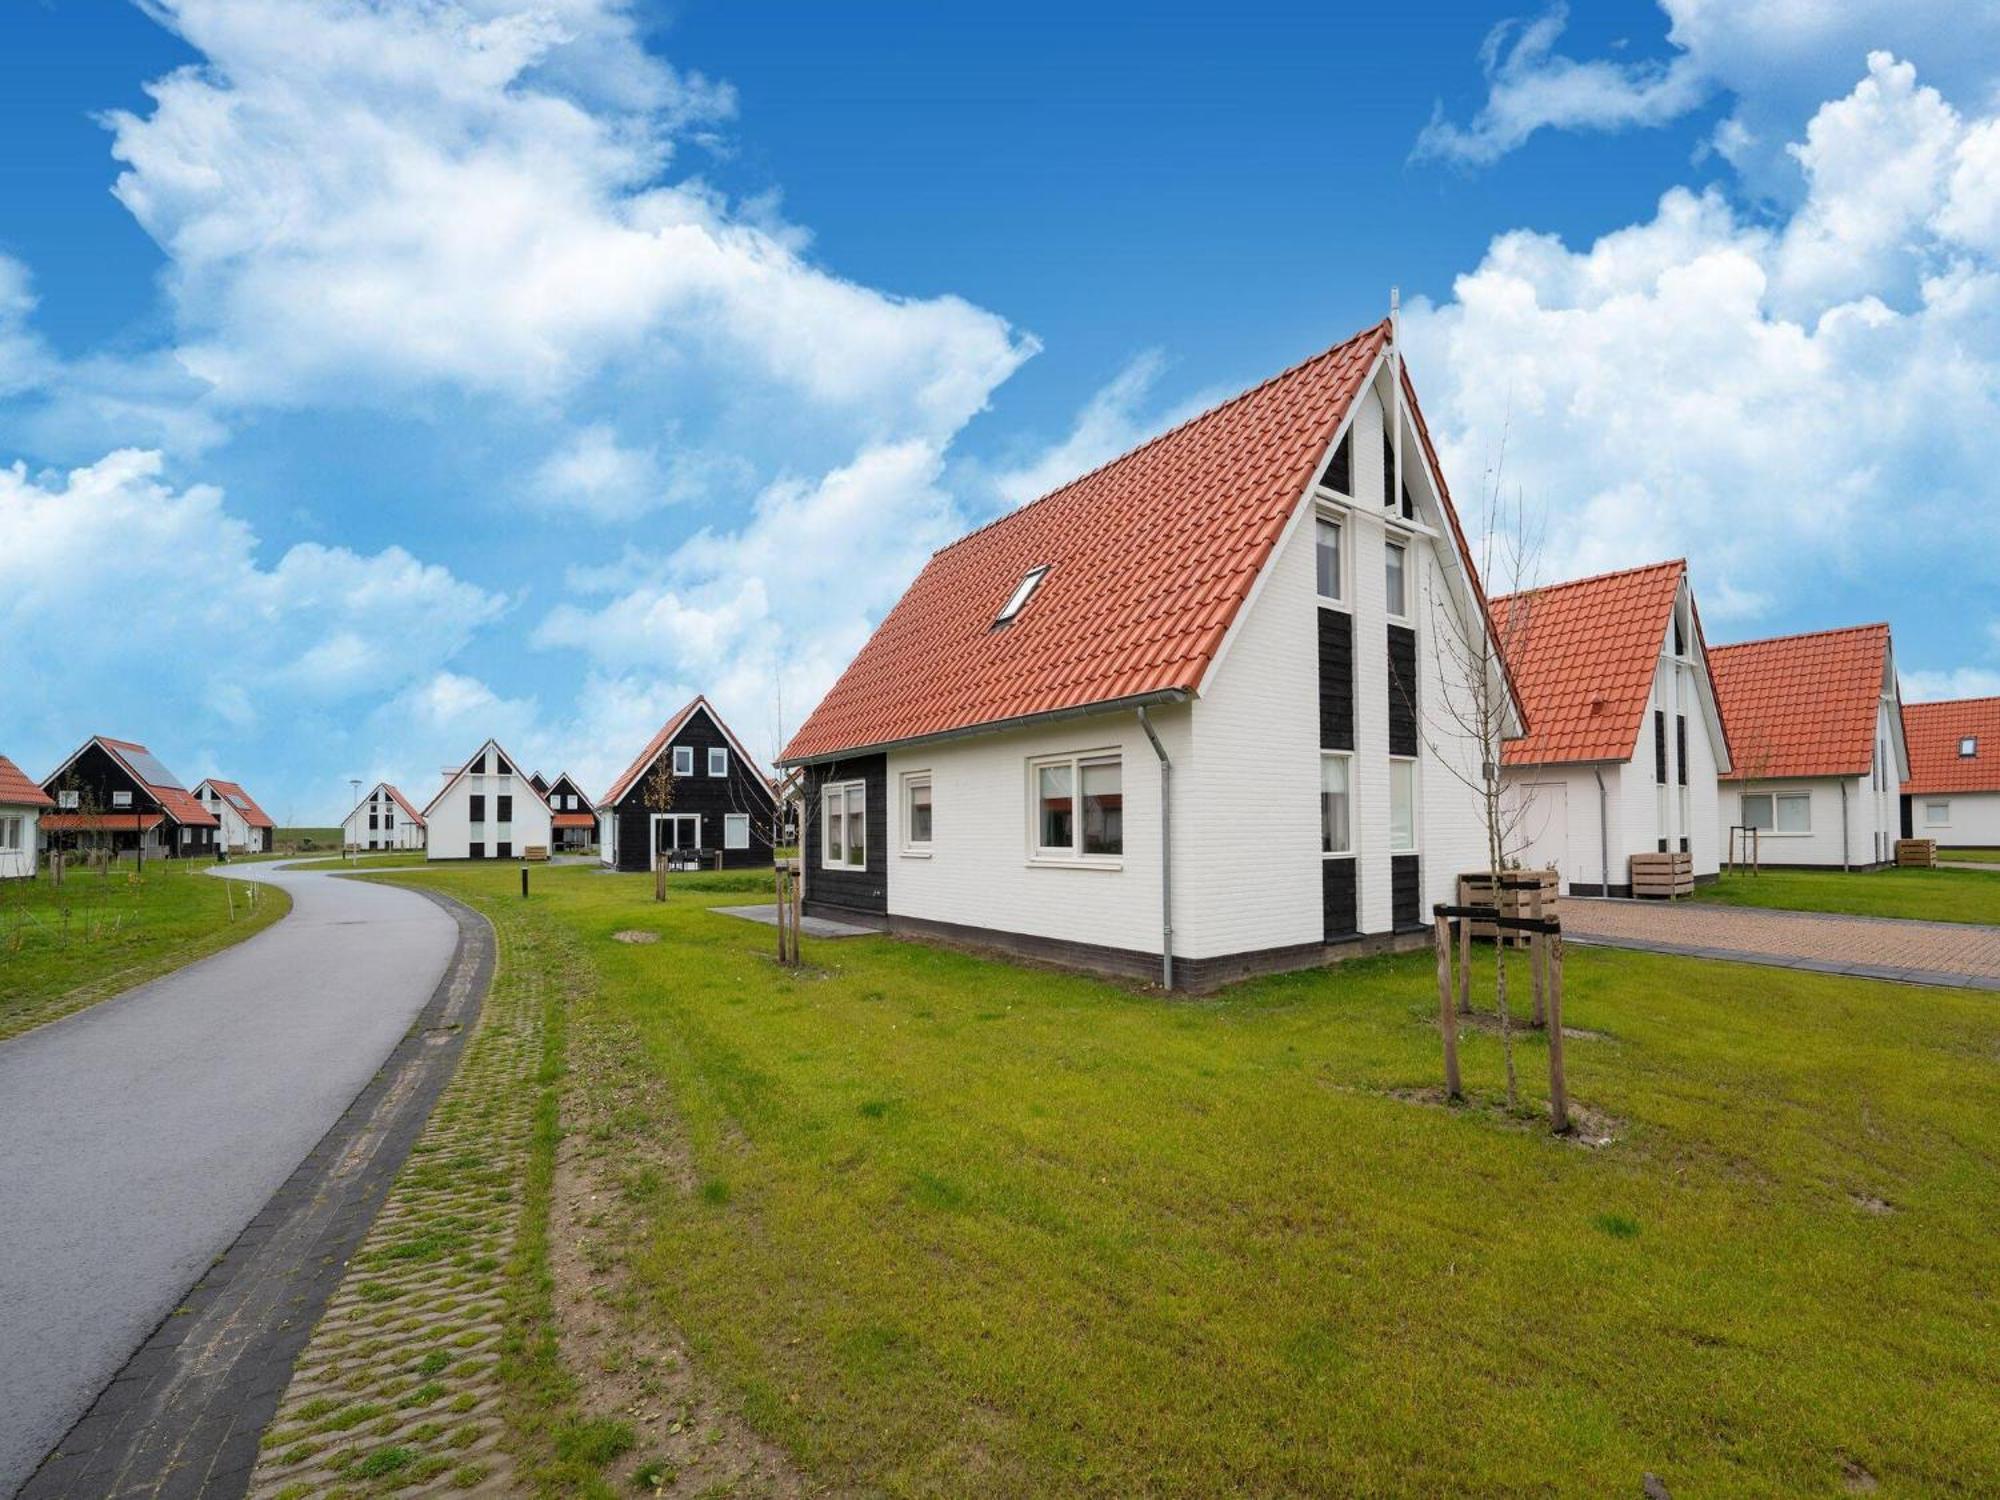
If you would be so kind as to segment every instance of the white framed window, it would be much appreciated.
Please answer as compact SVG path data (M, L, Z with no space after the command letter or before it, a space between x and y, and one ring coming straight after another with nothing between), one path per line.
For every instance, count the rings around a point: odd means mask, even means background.
M113 791L111 795L111 803L114 808L130 808L132 804L132 793L128 791Z
M1040 758L1029 762L1030 793L1033 806L1031 838L1035 860L1109 863L1122 859L1123 843L1122 757L1115 752Z
M707 773L710 778L726 777L728 773L728 752L726 747L710 747L707 752Z
M1958 753L1961 758L1972 758L1976 757L1978 750L1977 736L1965 736L1960 739Z
M996 617L994 623L998 625L1007 623L1014 619L1025 606L1049 571L1049 565L1043 565L1031 569L1024 575Z
M677 777L688 777L694 775L694 747L683 745L673 747L672 758L673 774Z
M1316 589L1320 599L1338 602L1344 599L1344 527L1340 521L1326 516L1316 518L1315 541Z
M1780 792L1776 793L1745 793L1741 800L1742 823L1745 827L1778 834L1805 834L1811 831L1810 794L1802 792Z
M1925 824L1934 827L1949 825L1950 805L1948 801L1926 801L1925 806Z
M929 853L933 840L932 777L927 772L905 773L902 778L902 842L906 853Z
M824 867L834 869L857 869L866 867L866 788L863 782L828 784L822 791L823 847L822 862Z
M58 790L57 796L58 808L64 810L77 810L80 805L80 792L74 789Z
M724 818L724 849L729 850L744 850L750 848L750 822L748 813L725 813Z
M1389 763L1390 781L1390 815L1389 844L1392 852L1401 853L1415 852L1417 848L1417 761L1406 758L1392 758Z
M1321 781L1320 804L1322 853L1326 855L1348 855L1353 853L1352 804L1353 755L1346 752L1323 752L1321 759Z
M0 818L0 849L15 853L21 849L22 827L22 818L16 814Z
M1390 541L1385 544L1385 602L1387 613L1391 616L1400 619L1407 617L1407 548L1402 542Z

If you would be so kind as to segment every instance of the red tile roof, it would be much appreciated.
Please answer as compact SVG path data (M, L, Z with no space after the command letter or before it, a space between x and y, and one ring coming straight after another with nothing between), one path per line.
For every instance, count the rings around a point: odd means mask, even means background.
M1735 767L1724 779L1765 779L1788 776L1867 775L1873 763L1877 711L1884 684L1890 643L1889 625L1879 623L1713 648L1708 655L1721 713L1732 748Z
M1533 728L1529 734L1504 746L1504 764L1537 765L1570 762L1622 761L1634 755L1675 600L1687 570L1684 560L1675 560L1526 591L1493 600L1493 616Z
M248 826L258 828L274 828L274 823L260 807L239 784L210 777L204 784L212 788L231 804Z
M136 813L126 812L106 813L58 812L44 815L40 820L41 827L54 832L81 831L139 831L150 830L165 821L164 815L158 812Z
M937 551L782 753L788 763L1066 710L1196 690L1390 335L1385 321ZM994 619L1031 568L1049 569L1020 615L1002 627ZM1447 495L1444 506L1469 577L1478 583Z
M586 812L572 812L566 811L552 814L551 824L553 828L589 828L595 826L596 818L594 814Z
M1902 791L1918 795L1951 792L2000 792L2000 696L1904 705L1903 717L1911 777L1902 784ZM1969 737L1976 741L1974 756L1960 756L1960 741Z
M8 758L0 755L0 806L20 807L53 808L56 802L30 779Z
M382 787L413 823L420 827L426 826L426 821L424 817L393 784L383 783Z

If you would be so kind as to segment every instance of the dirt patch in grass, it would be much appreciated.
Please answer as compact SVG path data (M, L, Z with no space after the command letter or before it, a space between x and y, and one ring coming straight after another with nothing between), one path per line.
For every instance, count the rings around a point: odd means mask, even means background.
M1448 1102L1442 1085L1357 1091L1379 1093L1384 1097L1422 1106L1458 1110L1507 1128L1526 1130L1547 1130L1550 1120L1538 1109L1509 1111L1503 1094L1468 1091L1460 1103ZM1573 1099L1569 1103L1571 1129L1561 1140L1576 1146L1597 1150L1615 1143L1625 1122Z
M662 1192L691 1197L710 1185L701 1183L679 1138L615 1134L611 1123L639 1106L656 1118L662 1101L637 1097L646 1087L619 1077L609 1059L619 1046L579 1046L565 1108L567 1129L558 1150L550 1226L550 1258L558 1334L565 1362L577 1381L578 1409L621 1424L632 1439L623 1457L633 1488L641 1494L798 1496L809 1490L785 1449L758 1436L718 1385L695 1366L683 1341L657 1307L641 1302L625 1266L645 1217L638 1207Z
M659 934L652 932L627 929L612 933L612 941L628 944L656 944L659 940Z
M1875 1215L1889 1215L1898 1211L1889 1201L1874 1195L1860 1192L1851 1192L1848 1196L1853 1205L1864 1212Z

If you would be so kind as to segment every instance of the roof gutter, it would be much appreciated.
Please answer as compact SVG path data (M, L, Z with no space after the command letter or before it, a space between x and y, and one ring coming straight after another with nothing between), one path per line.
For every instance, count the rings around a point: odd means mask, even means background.
M1173 765L1150 719L1146 706L1140 705L1136 711L1139 722L1155 752L1160 766L1162 935L1161 940L1162 988L1170 992L1174 989L1172 902L1172 779Z
M807 756L774 760L773 766L788 768L837 761L859 756L974 737L1067 720L1188 701L1195 695L1188 689L1173 688L1038 713L993 720L937 732L881 742L861 744Z

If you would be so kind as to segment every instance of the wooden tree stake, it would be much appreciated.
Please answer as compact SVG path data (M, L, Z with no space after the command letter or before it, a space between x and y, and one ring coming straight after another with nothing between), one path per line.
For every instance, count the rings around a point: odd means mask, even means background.
M1456 1023L1451 966L1451 924L1448 918L1438 915L1434 920L1434 942L1436 957L1446 1092L1449 1100L1458 1101L1462 1095L1456 1035ZM1469 931L1470 922L1461 922L1461 931Z
M1537 933L1530 938L1530 960L1532 991L1532 1026L1543 1027L1546 1023L1545 998L1546 972L1546 940L1544 935ZM1539 920L1543 914L1542 890L1538 880L1530 895L1530 917Z
M1472 921L1460 919L1457 923L1459 957L1458 988L1458 1006L1459 1014L1472 1015L1471 982Z
M1563 947L1560 932L1547 936L1549 973L1548 988L1548 1008L1550 1088L1552 1123L1555 1134L1567 1134L1571 1128L1567 1095L1563 1047L1562 999L1563 983Z

